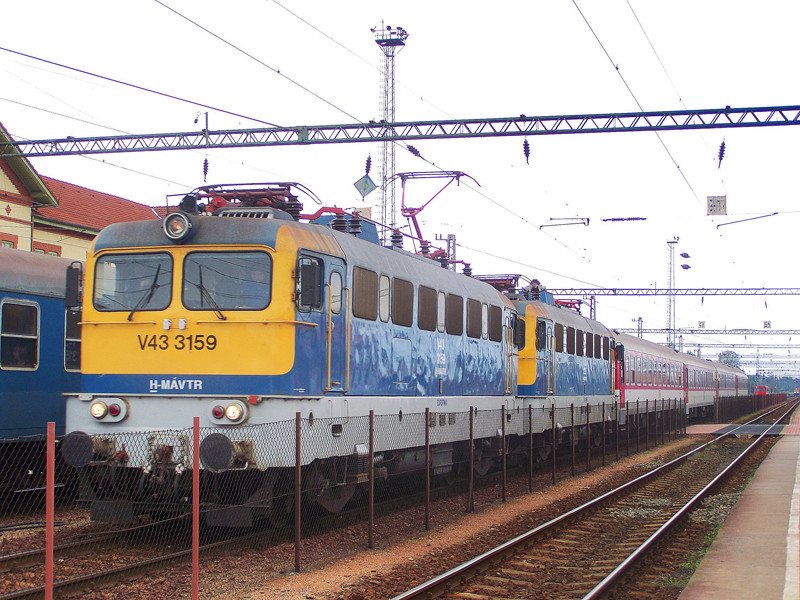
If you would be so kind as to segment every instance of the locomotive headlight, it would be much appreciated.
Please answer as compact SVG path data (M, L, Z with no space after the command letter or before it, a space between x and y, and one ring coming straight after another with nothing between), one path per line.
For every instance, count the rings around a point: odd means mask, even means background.
M231 421L235 422L240 420L242 416L243 412L242 407L237 404L231 404L226 408L225 413L226 417Z
M162 226L164 232L168 238L174 241L179 242L185 241L192 234L193 224L190 218L186 213L180 212L169 214L163 221Z
M97 401L92 404L90 408L90 412L93 417L97 419L101 419L107 415L108 411L108 407L105 403L101 401Z

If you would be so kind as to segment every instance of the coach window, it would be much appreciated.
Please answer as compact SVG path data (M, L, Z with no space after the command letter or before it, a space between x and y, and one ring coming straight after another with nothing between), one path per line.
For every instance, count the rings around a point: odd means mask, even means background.
M439 291L437 298L437 329L440 333L445 331L446 317L446 293Z
M342 301L342 275L337 271L332 271L330 277L330 296L331 312L338 315L341 311Z
M585 335L582 330L576 330L576 343L575 354L578 356L585 356L585 349L584 345Z
M81 314L78 310L67 309L65 316L65 338L64 355L65 369L68 371L80 371L81 336L81 331L79 323Z
M95 264L93 299L94 308L100 311L143 311L164 310L170 304L173 266L172 259L168 253L141 253L139 254L107 254L100 257Z
M575 355L575 329L572 327L567 327L567 353L571 355Z
M392 300L391 304L392 310L392 322L397 325L409 327L413 324L413 285L411 282L395 278L392 281Z
M379 314L381 321L388 322L390 314L390 282L389 277L381 274L379 282Z
M446 298L446 332L453 335L462 335L464 326L463 304L464 306L463 298L459 295L447 293Z
M418 327L423 330L430 331L436 331L437 311L436 292L434 289L424 286L419 286L418 297Z
M489 340L497 342L502 341L502 310L499 306L489 305L489 330L488 334Z
M556 323L555 326L555 351L564 353L564 328L562 324Z
M595 335L595 343L594 352L595 358L607 358L603 357L602 353L603 337L599 335Z
M590 332L586 332L586 356L590 358L594 358L594 335Z
M467 298L467 324L466 328L468 337L473 338L481 338L481 303L476 300Z
M354 267L353 276L353 316L370 320L376 320L378 311L378 274L372 271L358 267Z
M37 304L5 301L0 306L0 366L4 369L36 369L38 365L39 323L39 309Z

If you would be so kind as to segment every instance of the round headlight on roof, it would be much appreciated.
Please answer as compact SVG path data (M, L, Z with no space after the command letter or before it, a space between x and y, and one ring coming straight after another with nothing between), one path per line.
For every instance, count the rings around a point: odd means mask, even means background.
M192 234L193 224L190 218L186 213L181 212L177 212L168 215L162 222L162 227L167 237L172 240L178 242L185 241Z

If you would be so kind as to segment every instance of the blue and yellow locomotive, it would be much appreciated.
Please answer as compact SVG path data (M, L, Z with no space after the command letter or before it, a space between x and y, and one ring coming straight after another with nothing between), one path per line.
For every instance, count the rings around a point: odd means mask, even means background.
M513 304L490 285L442 267L442 263L392 247L385 248L364 238L378 238L363 220L338 214L326 225L298 221L299 205L289 185L204 188L182 203L187 210L171 213L163 220L113 224L98 235L88 255L83 310L83 391L67 399L68 436L63 447L67 461L83 468L84 492L94 503L96 519L123 520L149 510L153 500L186 497L178 477L189 465L187 436L177 433L170 441L146 432L186 428L199 415L204 432L199 454L205 471L241 474L230 485L247 488L243 500L256 512L269 512L280 470L293 466L295 449L251 434L258 426L293 420L298 412L307 421L333 419L330 429L312 428L308 435L319 436L319 452L302 458L305 465L326 463L327 472L347 474L346 462L353 453L353 439L347 432L352 417L374 414L395 417L432 410L497 409L516 400L516 339L524 334ZM424 442L424 433L396 442L384 431L376 431L379 457L390 474L409 468ZM330 510L339 510L356 489L352 472L338 480L334 474L325 480L337 493L316 493L317 501ZM452 467L461 439L446 439L437 446L438 474ZM192 214L191 205L197 198L208 199L214 214ZM113 486L106 477L114 469Z

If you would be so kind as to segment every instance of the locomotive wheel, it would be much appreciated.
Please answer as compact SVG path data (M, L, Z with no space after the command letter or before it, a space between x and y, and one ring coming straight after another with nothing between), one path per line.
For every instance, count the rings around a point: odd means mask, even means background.
M335 461L322 461L318 460L313 462L303 480L303 494L307 501L320 506L330 513L339 513L356 492L356 484L336 485Z

